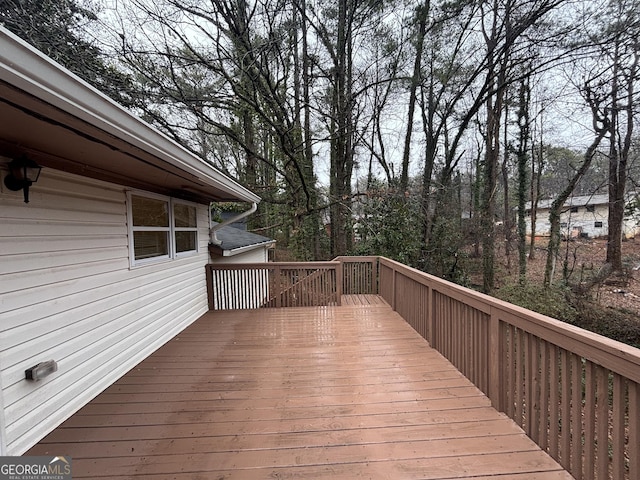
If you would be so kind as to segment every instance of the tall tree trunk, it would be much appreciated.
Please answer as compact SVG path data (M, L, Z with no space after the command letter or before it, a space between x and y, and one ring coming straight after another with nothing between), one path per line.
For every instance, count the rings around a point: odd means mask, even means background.
M504 87L506 83L506 72L508 60L508 51L498 53L498 19L499 5L497 0L493 4L491 32L485 35L488 62L487 75L488 95L485 103L487 114L487 127L485 137L485 156L483 168L483 187L481 220L480 224L481 228L483 279L483 293L491 293L495 287L495 222L497 179L498 164L500 153L500 129L504 103ZM511 3L507 2L504 13L505 39L510 36L510 11Z
M331 151L331 170L330 189L332 206L330 210L331 218L331 241L332 257L346 254L351 247L352 242L351 233L351 176L353 168L353 157L351 137L353 130L352 126L351 97L351 57L350 34L347 21L349 0L338 0L338 28L336 48L337 61L335 67L334 80Z
M612 265L612 271L618 271L622 269L621 254L621 245L622 215L624 204L620 197L620 191L624 192L624 185L620 185L620 174L624 175L620 170L620 160L618 148L618 104L619 44L617 38L613 57L613 72L611 84L611 115L609 121L609 177L608 188L609 200L608 223L608 238L606 256L606 262Z
M482 172L484 181L482 195L481 227L483 278L483 293L491 293L495 286L495 217L497 181L497 170L499 153L500 119L502 104L501 94L491 97L487 100L487 120L486 149Z
M518 222L517 226L518 236L518 248L519 282L522 286L526 280L526 269L527 265L526 250L526 233L525 210L528 182L528 163L529 121L530 91L529 84L529 79L526 78L521 81L519 89L518 124L519 128L518 151L517 157L518 167Z
M307 205L308 217L305 221L306 241L309 242L313 260L320 260L322 256L320 236L321 232L321 219L318 210L318 198L313 158L313 142L311 124L310 90L311 80L307 33L306 4L306 0L301 0L301 9L303 13L298 16L300 25L301 59L296 61L296 69L302 70L296 74L296 78L301 78L301 92L298 91L297 97L302 99L302 106L298 103L296 107L297 116L302 115L304 120L301 128L303 132L302 139L304 145L301 164L305 180L309 186L310 193Z
M485 155L482 173L483 182L481 220L480 224L482 241L483 291L490 294L495 286L495 221L498 161L500 154L500 121L503 110L504 89L498 87L504 84L505 72L503 67L499 67L499 73L494 70L496 95L490 95L487 100L487 129L485 141Z
M434 124L435 106L433 84L433 77L430 75L429 88L427 94L426 105L423 97L422 102L423 106L422 115L423 129L426 141L425 150L425 162L422 179L421 207L422 221L422 237L423 245L428 245L429 241L431 226L430 216L431 202L431 191L432 179L437 150L437 135Z
M408 187L410 152L413 127L414 114L417 95L417 91L421 78L421 68L424 40L426 34L428 17L430 6L430 0L426 0L423 4L417 7L417 13L416 17L418 26L418 30L416 40L416 50L412 77L410 86L408 112L407 126L402 161L402 169L400 181L400 187L401 191L406 191Z
M510 274L512 266L511 261L512 233L513 229L512 221L510 195L509 174L509 170L508 166L509 158L508 129L509 121L509 103L507 100L504 104L504 140L503 159L501 167L501 171L503 186L503 223L505 246L505 255L507 263L507 270ZM508 87L505 87L504 97L508 96Z
M613 271L622 271L622 241L628 161L632 142L634 126L634 81L637 74L638 58L640 52L636 50L628 72L624 76L626 80L626 95L624 106L620 105L619 79L621 64L621 59L619 39L617 37L614 48L612 84L611 89L611 102L609 164L609 190L608 236L606 260L611 266ZM623 128L621 124L620 113L626 114L626 121ZM622 127L624 131L624 138L620 139Z
M531 198L530 221L531 227L530 236L529 257L529 261L534 260L536 255L535 252L536 230L537 214L538 203L541 190L541 173L544 165L543 126L543 115L541 111L540 116L540 131L539 148L537 154L532 147L531 180Z

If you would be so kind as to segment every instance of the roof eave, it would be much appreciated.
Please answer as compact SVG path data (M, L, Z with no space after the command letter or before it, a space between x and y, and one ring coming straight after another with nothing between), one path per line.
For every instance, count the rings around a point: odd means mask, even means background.
M214 248L224 257L230 257L260 248L269 248L273 246L276 242L276 240L270 240L270 241L257 244L250 245L233 249L223 249L222 247L214 245L210 245L210 248Z
M16 88L36 97L62 111L94 126L102 131L151 155L171 166L192 175L203 183L228 194L230 198L247 202L260 202L260 197L206 163L150 125L133 115L107 96L59 65L7 30L0 26L0 79Z

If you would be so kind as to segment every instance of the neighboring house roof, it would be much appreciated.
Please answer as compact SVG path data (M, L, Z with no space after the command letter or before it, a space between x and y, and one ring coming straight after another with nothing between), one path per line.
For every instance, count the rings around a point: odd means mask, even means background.
M607 194L595 194L593 195L577 196L571 197L564 202L564 207L570 207L592 205L606 205L610 202ZM554 200L555 199L542 199L538 201L537 209L550 209ZM525 208L530 210L532 202L526 202Z
M259 202L260 198L125 109L121 106L4 28L0 27L0 116L3 120L3 127L0 131L0 155L12 157L25 155L44 166L124 185L204 203L212 201L232 201Z
M211 245L211 248L218 249L223 256L232 256L244 252L258 248L272 246L276 241L272 239L227 225L217 230L217 238L223 243L220 245ZM212 222L212 226L216 226L216 222Z

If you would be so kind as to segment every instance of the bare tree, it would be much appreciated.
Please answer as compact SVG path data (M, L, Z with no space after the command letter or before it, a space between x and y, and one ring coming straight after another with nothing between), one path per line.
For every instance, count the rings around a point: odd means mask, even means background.
M609 189L608 238L606 260L611 266L613 271L622 271L622 235L625 206L626 202L625 195L628 168L634 128L635 105L638 99L635 84L639 78L638 64L640 56L640 43L637 38L640 33L640 23L638 19L640 11L636 2L629 3L623 0L617 0L611 3L612 22L609 26L611 36L607 43L600 45L609 66L604 75L609 74L608 86L610 103L607 109L609 122Z
M557 256L561 237L560 232L560 213L567 199L571 196L577 183L589 168L593 159L597 152L599 146L609 131L609 122L607 118L602 116L600 112L602 100L594 91L590 84L586 83L583 89L584 97L590 108L592 113L592 123L595 136L592 142L587 149L584 155L582 163L561 193L556 197L552 203L549 214L550 230L550 236L547 248L547 255L544 278L544 283L545 287L549 287L552 283L555 269L555 263Z
M411 77L410 83L407 124L404 145L402 160L402 171L400 179L400 191L406 191L408 186L409 173L409 165L412 140L412 136L414 125L414 117L418 88L421 82L422 74L421 69L423 54L424 43L428 25L430 5L430 0L425 0L422 4L418 5L416 9L415 21L417 29L415 36L415 53L413 71Z
M526 235L525 208L529 184L529 154L530 132L530 122L529 113L531 97L529 78L523 78L519 86L518 107L518 138L517 155L518 189L517 195L518 203L517 207L518 213L517 231L518 233L518 252L519 280L520 284L524 284L526 279L527 258L526 251Z

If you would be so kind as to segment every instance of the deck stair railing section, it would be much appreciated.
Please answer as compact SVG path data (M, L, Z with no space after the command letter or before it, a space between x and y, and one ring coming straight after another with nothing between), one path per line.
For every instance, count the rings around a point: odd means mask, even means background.
M380 295L417 331L491 399L493 406L513 419L542 449L546 451L578 480L599 479L640 480L640 350L448 282L387 259L381 258L379 268Z
M210 310L233 309L276 308L307 306L341 305L341 271L339 262L278 262L273 263L221 264L207 264L207 283L209 295L209 306Z
M378 257L339 257L331 262L282 262L226 265L222 264L207 264L207 282L209 294L209 306L211 310L228 309L279 308L299 306L313 306L340 305L342 294L378 294L377 275Z
M342 278L343 280L342 291L344 295L369 295L378 293L378 257L372 256L339 256L334 261L340 262L342 266Z

